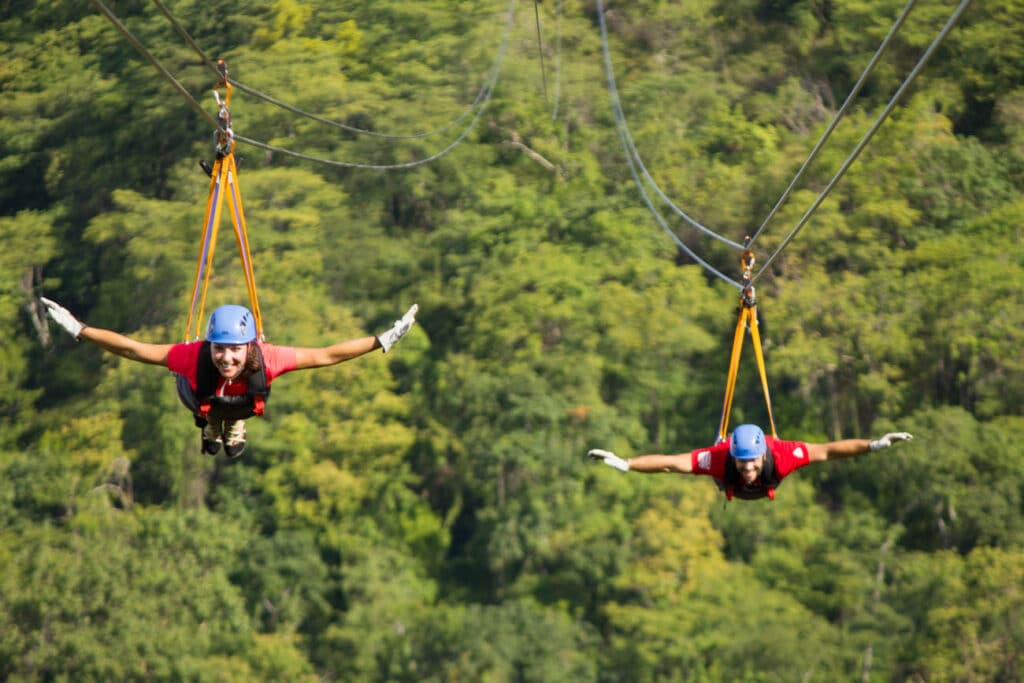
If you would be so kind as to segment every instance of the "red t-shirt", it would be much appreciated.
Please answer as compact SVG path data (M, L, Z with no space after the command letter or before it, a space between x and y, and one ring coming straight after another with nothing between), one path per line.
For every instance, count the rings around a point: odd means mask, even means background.
M199 356L203 343L202 341L174 344L169 351L167 365L169 370L187 378L193 390L197 390L197 369ZM296 369L296 352L294 347L278 346L262 342L257 342L262 353L268 388L275 377ZM246 394L247 384L245 380L228 381L219 376L216 395L242 395Z
M808 448L805 442L779 440L773 437L765 436L766 444L772 454L776 476L780 481L794 471L809 464ZM712 476L719 484L724 484L726 466L728 466L730 439L707 448L697 449L691 452L693 474Z

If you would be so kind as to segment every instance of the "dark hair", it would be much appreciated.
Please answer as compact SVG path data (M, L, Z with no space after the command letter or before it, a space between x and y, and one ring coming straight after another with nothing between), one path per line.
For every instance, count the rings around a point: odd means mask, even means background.
M257 351L256 342L249 342L247 345L247 354L242 373L243 376L248 376L259 371L261 366L260 361L260 355Z

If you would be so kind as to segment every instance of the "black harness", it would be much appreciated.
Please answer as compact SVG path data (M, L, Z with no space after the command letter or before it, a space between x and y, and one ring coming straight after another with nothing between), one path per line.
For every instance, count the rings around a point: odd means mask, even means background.
M765 455L764 463L760 477L754 485L748 485L743 482L733 462L726 462L724 480L720 486L729 501L735 497L747 500L759 499L766 497L773 501L775 493L775 488L780 484L781 480L777 475L772 451L768 450Z
M193 390L187 377L177 373L176 382L179 397L183 404L188 407L195 417L197 426L204 427L209 421L236 420L263 415L266 401L269 397L270 387L267 381L263 356L258 344L253 344L260 369L245 377L247 386L246 393L242 395L218 396L216 392L220 374L213 361L210 350L210 342L203 342L199 354L197 366L197 388Z

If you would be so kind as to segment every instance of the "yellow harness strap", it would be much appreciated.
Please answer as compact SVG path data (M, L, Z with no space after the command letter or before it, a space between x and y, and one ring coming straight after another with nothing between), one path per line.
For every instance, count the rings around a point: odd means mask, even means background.
M743 344L744 330L749 328L752 339L770 424L772 436L777 438L777 434L772 409L758 323L753 287L748 285L742 291L738 316L733 341L722 413L718 433L719 442L728 439L728 426L735 389L735 385ZM753 254L748 251L744 253L742 261L745 269L745 279L751 271L754 263Z
M226 65L221 60L218 65L223 77L216 87L226 89L224 100L214 91L221 108L218 117L222 127L217 134L216 157L210 175L210 185L206 208L206 219L203 227L201 248L197 260L196 272L184 341L189 341L194 320L195 330L192 340L202 338L201 328L206 296L213 267L216 244L224 199L226 193L230 195L229 209L244 273L251 309L254 315L258 338L264 340L263 329L250 250L234 151L235 146L228 108L230 102L231 86L228 82Z

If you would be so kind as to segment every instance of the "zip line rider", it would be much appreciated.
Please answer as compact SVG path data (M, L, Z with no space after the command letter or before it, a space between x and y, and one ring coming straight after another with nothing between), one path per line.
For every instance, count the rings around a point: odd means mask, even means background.
M166 367L178 376L179 397L193 411L197 426L202 427L202 451L214 456L223 444L226 455L232 459L240 456L246 445L245 418L262 414L273 379L291 371L329 366L353 359L380 348L387 353L413 326L418 308L415 304L388 330L378 335L353 339L318 348L277 346L258 339L255 316L247 307L236 305L223 305L214 310L210 317L204 341L169 344L144 343L110 330L88 326L77 319L66 309L50 299L40 297L49 317L76 339L84 339L109 352L127 359Z
M796 470L813 463L856 456L889 448L894 442L912 440L912 434L905 432L890 432L875 440L849 439L824 443L808 443L796 441L786 441L766 436L760 427L752 424L742 424L736 427L729 438L712 446L674 455L650 454L624 460L608 450L593 449L588 452L588 456L622 472L657 473L674 473L712 476L727 498L756 499L766 497L774 499L775 489L783 479Z

